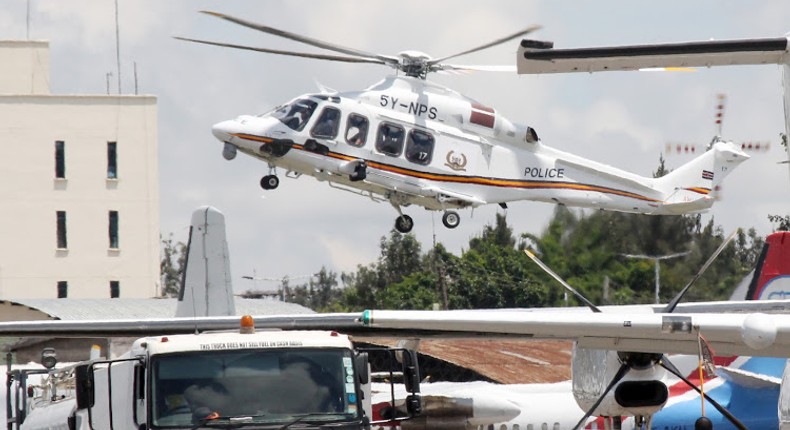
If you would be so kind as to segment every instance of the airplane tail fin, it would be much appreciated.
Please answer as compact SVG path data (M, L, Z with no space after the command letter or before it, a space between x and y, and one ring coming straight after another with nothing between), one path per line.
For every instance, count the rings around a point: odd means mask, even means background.
M714 143L710 150L662 177L655 179L656 188L660 190L667 196L660 209L660 213L671 214L677 214L708 210L717 198L722 180L742 162L750 157L732 143L719 141Z
M186 267L183 276L176 309L176 317L214 316L232 316L236 314L231 280L228 247L226 239L224 215L213 207L203 206L194 211L192 215L187 253Z
M746 295L746 300L759 300L782 299L790 298L790 232L784 231L770 234L766 239Z

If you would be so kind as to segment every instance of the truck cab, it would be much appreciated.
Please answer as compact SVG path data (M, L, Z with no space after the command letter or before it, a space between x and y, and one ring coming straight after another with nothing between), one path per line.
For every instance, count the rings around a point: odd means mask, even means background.
M24 386L28 379L23 370L9 372L9 401L13 398L22 399L8 408L14 411L7 430L42 430L46 429L81 430L123 430L220 428L235 429L244 427L273 429L296 428L317 428L368 429L371 425L370 373L367 353L356 350L348 336L332 331L268 331L256 333L242 323L241 332L156 336L137 339L127 354L114 360L93 360L51 371L46 380L35 389ZM411 411L420 410L416 352L402 350L399 354L404 380L408 379L412 396Z

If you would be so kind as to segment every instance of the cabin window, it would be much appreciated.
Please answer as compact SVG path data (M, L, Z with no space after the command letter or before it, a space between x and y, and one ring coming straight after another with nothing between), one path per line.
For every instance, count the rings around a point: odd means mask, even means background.
M305 125L309 120L318 104L316 102L308 99L300 99L283 106L275 110L272 115L284 124L295 131L299 131L303 130Z
M65 144L63 140L55 141L55 177L59 179L65 179Z
M380 124L377 135L376 146L376 150L387 155L398 157L403 152L404 130L400 125L384 122Z
M405 153L407 160L408 160L414 163L425 165L429 164L431 160L434 146L434 137L430 134L426 132L418 130L412 130L408 136Z
M361 115L353 113L349 115L347 122L347 126L345 139L348 144L356 147L360 147L364 146L368 132L369 123L367 118Z
M329 139L334 139L337 135L339 127L340 117L340 112L338 109L331 107L326 107L322 112L312 129L311 134L313 137Z

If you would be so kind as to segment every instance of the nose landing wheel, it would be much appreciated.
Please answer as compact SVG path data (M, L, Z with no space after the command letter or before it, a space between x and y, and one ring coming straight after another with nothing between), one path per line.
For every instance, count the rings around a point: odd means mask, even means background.
M409 216L404 214L396 218L395 225L396 230L401 233L409 233L412 229L414 225L413 219Z
M442 217L442 221L445 227L452 229L456 228L460 223L460 217L457 212L451 211L446 211Z
M260 184L263 189L267 190L276 189L279 184L279 178L274 175L265 175L261 180Z

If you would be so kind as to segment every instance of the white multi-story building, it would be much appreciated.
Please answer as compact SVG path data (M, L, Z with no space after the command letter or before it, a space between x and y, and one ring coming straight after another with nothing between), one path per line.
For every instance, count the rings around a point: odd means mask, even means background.
M71 297L75 298L154 297L159 291L159 205L158 180L157 98L149 95L54 95L49 90L49 47L47 41L0 41L0 236L0 299Z

